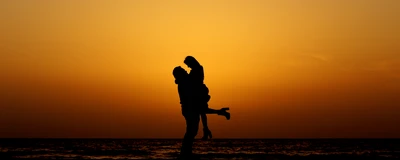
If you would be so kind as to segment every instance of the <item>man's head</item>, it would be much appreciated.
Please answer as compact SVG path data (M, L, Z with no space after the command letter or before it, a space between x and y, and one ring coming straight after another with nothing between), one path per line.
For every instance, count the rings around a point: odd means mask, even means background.
M190 68L197 67L195 66L200 66L200 63L192 56L187 56L184 61L185 64Z
M184 69L180 66L176 66L178 67L175 67L173 71L173 75L175 78L175 80L179 80L178 81L185 78L188 74L185 69Z

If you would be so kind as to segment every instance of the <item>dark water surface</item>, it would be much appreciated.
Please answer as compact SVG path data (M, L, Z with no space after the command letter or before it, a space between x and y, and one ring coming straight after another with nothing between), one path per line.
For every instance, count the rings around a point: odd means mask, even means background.
M288 159L400 159L400 139L216 139L207 141L196 140L194 147L194 152L198 158L203 159L269 159L273 160ZM181 139L0 139L0 159L100 159L176 159L179 155L181 143Z

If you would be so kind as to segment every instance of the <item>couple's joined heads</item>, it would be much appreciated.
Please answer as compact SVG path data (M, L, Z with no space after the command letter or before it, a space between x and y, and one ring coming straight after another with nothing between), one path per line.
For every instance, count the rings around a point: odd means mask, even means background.
M183 78L188 75L187 71L183 68L180 66L178 66L174 68L173 72L173 76L174 76L176 80L179 80ZM192 56L187 56L184 61L185 64L190 68L197 67L195 66L200 66L199 62Z

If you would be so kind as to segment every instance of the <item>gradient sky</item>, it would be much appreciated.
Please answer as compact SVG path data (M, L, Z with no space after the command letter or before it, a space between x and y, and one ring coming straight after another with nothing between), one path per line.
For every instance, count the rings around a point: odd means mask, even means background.
M252 0L184 1L142 0L120 1L84 0L0 0L0 137L5 137L124 138L183 138L185 126L184 119L181 114L178 94L172 73L174 67L180 65L187 69L183 62L185 56L191 55L197 58L205 68L205 83L209 86L211 96L210 107L217 108L227 106L231 108L232 119L228 121L221 116L209 115L209 125L215 138L329 138L400 137L400 28L400 1L396 0Z

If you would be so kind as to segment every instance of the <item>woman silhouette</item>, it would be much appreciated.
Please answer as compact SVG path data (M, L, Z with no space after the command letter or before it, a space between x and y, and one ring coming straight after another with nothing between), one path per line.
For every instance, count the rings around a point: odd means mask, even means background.
M206 101L198 100L199 95L194 88L191 82L190 83L189 74L181 67L179 66L174 68L173 73L175 78L175 82L178 86L178 90L180 101L182 111L182 115L184 116L186 123L186 132L182 143L181 154L182 157L189 156L192 154L192 148L195 137L197 135L199 124L200 119L199 115L205 115L206 113L210 114L214 114L225 115L229 120L230 114L226 111L230 108L223 108L219 110L209 109ZM203 125L207 126L207 119L202 118ZM207 108L204 112L201 107L204 107L205 104ZM206 96L201 96L204 97Z
M219 110L210 109L208 106L208 101L209 101L211 97L210 97L208 88L204 83L204 70L202 66L193 56L187 56L184 61L184 62L191 70L189 74L189 80L192 86L192 88L194 92L195 99L198 106L200 110L201 119L203 126L203 135L202 139L207 140L205 139L212 138L212 134L208 127L207 119L207 115L205 114L216 114L225 116L229 121L230 117L230 113L229 113L225 111L230 109L228 108L223 108Z

